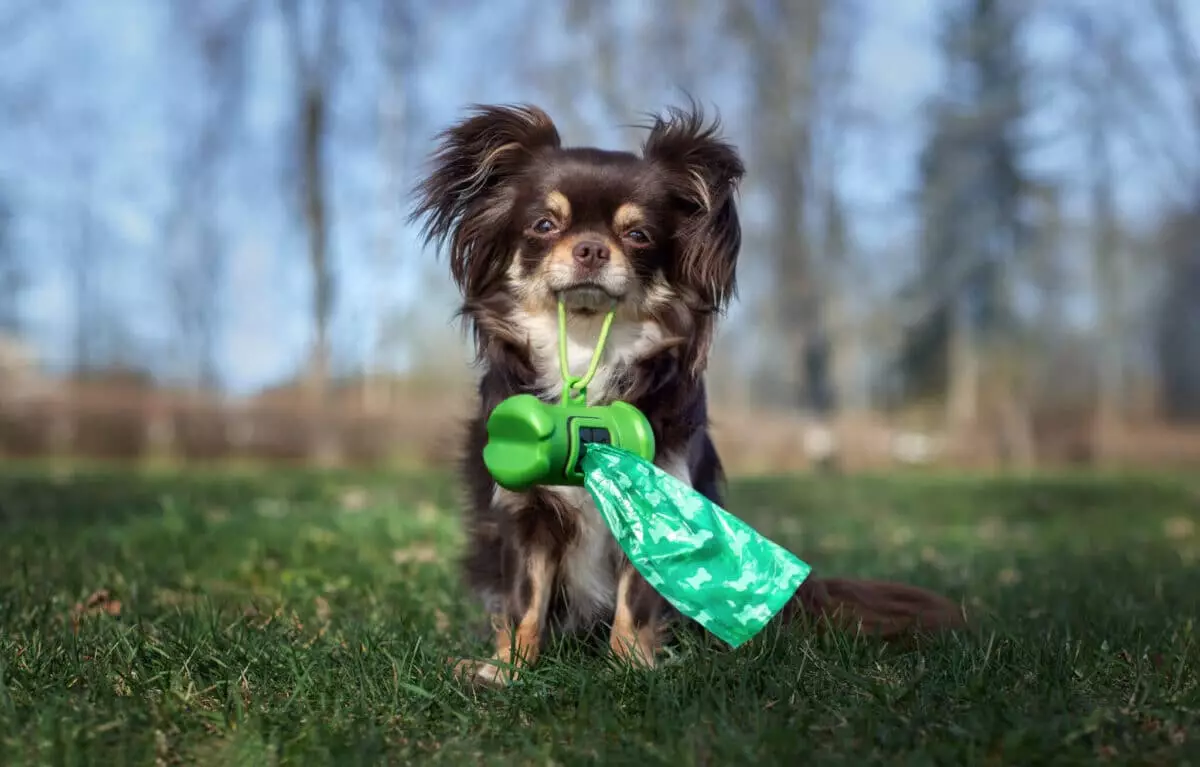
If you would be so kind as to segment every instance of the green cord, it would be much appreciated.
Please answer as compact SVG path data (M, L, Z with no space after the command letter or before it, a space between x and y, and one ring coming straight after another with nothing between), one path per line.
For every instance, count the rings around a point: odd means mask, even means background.
M558 303L559 345L561 372L564 380L563 397L563 405L579 400L579 404L585 404L586 388L597 372L605 343L615 316L617 305L614 301L603 322L588 370L582 377L576 378L570 374L567 350L567 316L564 302L560 295Z

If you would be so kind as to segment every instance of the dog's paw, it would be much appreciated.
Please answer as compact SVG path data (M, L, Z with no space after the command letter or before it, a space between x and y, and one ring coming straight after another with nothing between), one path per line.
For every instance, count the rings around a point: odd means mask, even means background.
M609 659L611 664L620 667L626 667L641 671L649 671L657 667L659 661L656 649L635 644L621 644L614 641L610 645Z
M498 660L478 660L449 658L449 662L453 664L453 673L455 677L472 685L497 689L507 687L513 680L513 674L507 666Z

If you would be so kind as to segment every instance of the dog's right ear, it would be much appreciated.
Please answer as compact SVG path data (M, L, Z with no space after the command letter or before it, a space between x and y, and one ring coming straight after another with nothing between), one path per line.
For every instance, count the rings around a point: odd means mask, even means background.
M416 190L418 202L409 221L424 220L423 233L426 242L434 241L440 245L450 240L450 265L453 278L466 296L478 295L489 284L504 274L508 254L499 251L515 202L515 190L510 183L539 150L560 147L561 141L555 125L545 112L531 105L509 106L475 105L468 117L438 135L439 145L432 159L433 169Z

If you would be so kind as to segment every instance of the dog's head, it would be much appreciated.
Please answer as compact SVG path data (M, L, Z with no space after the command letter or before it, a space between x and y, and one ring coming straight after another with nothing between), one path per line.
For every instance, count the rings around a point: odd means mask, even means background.
M503 302L532 314L553 311L560 297L574 314L602 313L615 303L621 315L633 319L651 319L684 311L705 316L723 311L734 292L741 233L734 195L745 168L735 149L717 135L717 122L707 123L699 110L672 110L652 122L640 154L585 148L563 148L556 126L544 112L534 107L485 106L443 133L430 175L421 184L414 218L423 218L428 239L449 243L451 271L465 299L465 310L478 327L488 322L479 312Z

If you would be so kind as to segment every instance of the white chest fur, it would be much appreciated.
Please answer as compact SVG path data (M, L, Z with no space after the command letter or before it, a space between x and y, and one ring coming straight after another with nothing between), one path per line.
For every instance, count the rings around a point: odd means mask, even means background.
M655 321L630 321L617 318L612 324L595 377L588 387L588 403L593 404L605 402L617 394L611 389L621 369L649 353L663 341L663 332ZM559 347L559 332L557 316L551 313L531 314L522 312L514 319L527 332L534 357L533 363L539 375L538 386L549 397L561 396L562 376ZM567 356L570 374L581 377L588 370L603 323L603 316L573 316L568 319L567 338Z

